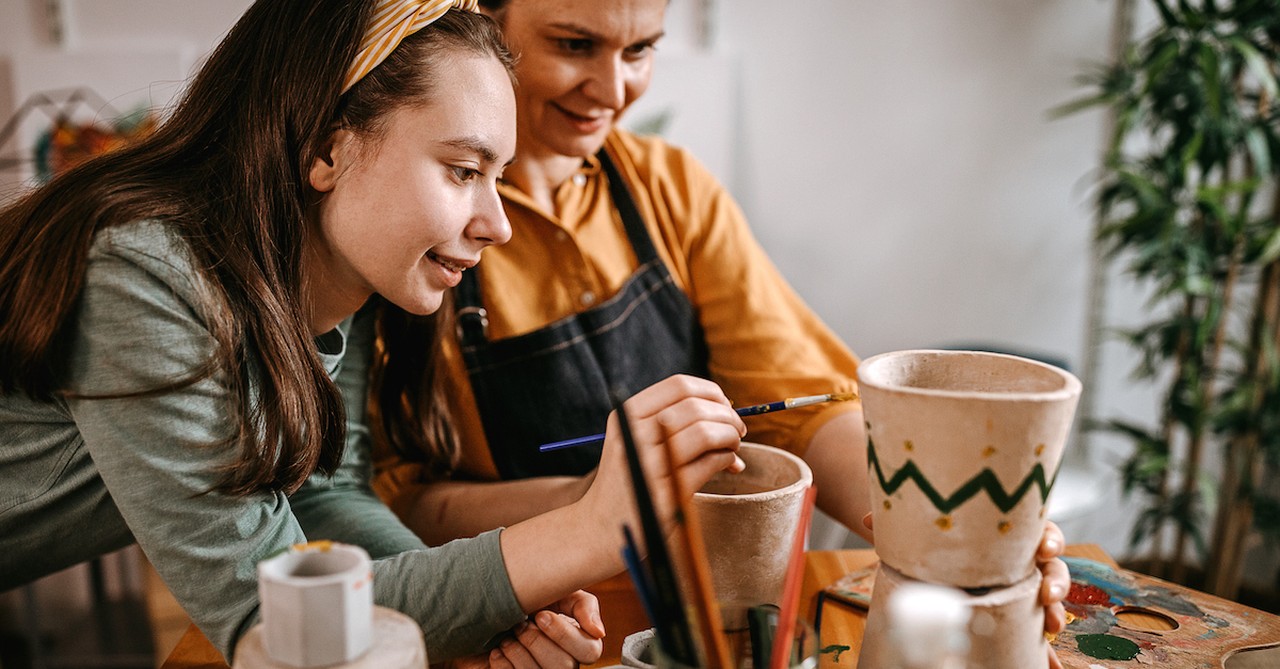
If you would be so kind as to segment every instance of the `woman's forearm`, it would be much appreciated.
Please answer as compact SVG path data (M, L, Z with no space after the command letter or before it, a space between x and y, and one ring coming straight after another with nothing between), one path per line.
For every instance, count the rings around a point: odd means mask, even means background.
M419 486L407 494L406 500L396 506L404 522L429 545L440 545L453 539L470 537L495 528L509 526L572 503L579 499L589 484L589 477L543 477L510 481L486 482L443 481Z
M865 539L870 540L872 535L861 520L870 511L869 484L867 465L867 444L862 411L852 411L831 419L814 434L803 458L813 471L815 485L818 492L817 507Z

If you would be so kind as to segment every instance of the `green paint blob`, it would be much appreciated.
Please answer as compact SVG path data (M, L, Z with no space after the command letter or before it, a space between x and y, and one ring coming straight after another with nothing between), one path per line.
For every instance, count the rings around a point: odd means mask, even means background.
M823 648L818 652L821 654L833 654L833 662L840 662L840 654L851 649L851 647L847 645L840 645L832 644Z
M1096 659L1107 660L1132 660L1140 651L1138 645L1129 639L1107 634L1086 634L1076 636L1078 647L1081 652Z

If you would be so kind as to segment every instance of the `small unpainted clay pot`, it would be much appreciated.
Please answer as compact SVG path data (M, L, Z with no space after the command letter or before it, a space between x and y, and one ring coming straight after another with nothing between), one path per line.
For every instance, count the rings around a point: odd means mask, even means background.
M326 669L426 669L428 665L426 652L421 629L413 619L395 610L384 607L373 607L372 644L363 654L349 661L327 665ZM233 669L297 669L296 665L275 660L267 653L262 623L252 628L241 640L236 649Z
M971 612L968 626L969 646L966 666L987 669L1045 669L1048 665L1048 648L1044 633L1044 609L1039 600L1041 573L1034 570L1030 575L1014 585L965 596ZM889 639L887 603L904 584L917 582L882 562L877 572L857 669L882 669L890 652L887 646Z
M751 605L769 603L778 604L794 537L800 520L805 490L812 485L812 472L804 461L789 452L765 445L743 442L738 453L747 466L741 474L722 472L711 479L693 498L700 521L715 593L719 601Z
M1045 502L1056 475L1082 384L1068 372L1040 362L1014 356L982 352L917 350L876 355L862 362L857 373L869 441L868 459L876 551L884 562L914 579L963 588L1000 587L1023 581L1034 569L1034 554L1043 534Z
M364 654L372 642L373 606L371 560L362 547L333 542L319 541L300 545L258 563L259 593L263 640L267 651L275 661L294 667L321 667L354 660Z

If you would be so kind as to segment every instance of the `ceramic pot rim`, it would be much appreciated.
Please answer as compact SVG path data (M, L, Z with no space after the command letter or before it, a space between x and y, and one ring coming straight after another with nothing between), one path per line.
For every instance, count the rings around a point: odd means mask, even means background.
M756 454L788 461L796 467L799 475L796 481L778 488L751 493L727 494L700 491L695 493L695 498L705 502L720 504L754 503L778 497L788 496L811 486L813 479L812 471L804 460L786 450L758 443L742 441L741 450L751 451Z
M340 585L349 581L353 570L369 571L370 558L365 550L358 546L334 543L326 546L324 541L296 546L277 556L259 562L257 566L259 577L274 583L295 587L317 587L329 585ZM295 573L298 567L305 562L318 559L326 562L326 573L301 575Z
M857 373L859 386L896 394L947 398L948 397L997 401L1048 402L1062 401L1078 396L1082 387L1078 378L1061 368L1042 362L1014 355L981 351L925 349L912 349L882 353L868 358L859 363ZM1041 391L994 391L952 390L903 385L891 382L878 373L891 361L907 358L979 358L998 359L1034 369L1041 375L1047 372L1061 381L1061 386Z

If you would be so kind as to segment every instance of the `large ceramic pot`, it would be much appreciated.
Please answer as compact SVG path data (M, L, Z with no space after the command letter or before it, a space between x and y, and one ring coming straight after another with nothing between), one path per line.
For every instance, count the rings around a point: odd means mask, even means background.
M964 351L912 350L881 354L862 361L857 374L869 441L868 455L876 550L881 560L909 577L922 581L965 588L1006 586L1022 581L1035 569L1034 554L1043 533L1046 503L1068 435L1082 385L1072 374L1050 365L1010 355Z

